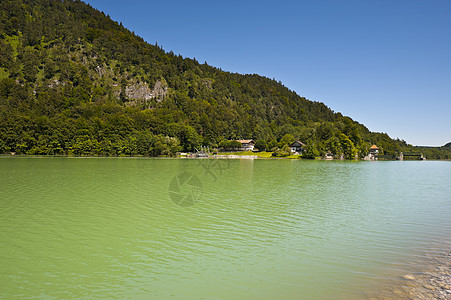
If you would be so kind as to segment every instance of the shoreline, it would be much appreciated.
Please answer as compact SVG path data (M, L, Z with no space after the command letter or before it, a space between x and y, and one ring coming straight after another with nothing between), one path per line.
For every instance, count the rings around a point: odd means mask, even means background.
M299 155L292 155L285 157L275 157L270 155L246 154L233 154L227 153L223 154L211 155L207 157L195 157L186 155L168 156L141 156L143 155L131 156L124 155L116 156L95 156L89 155L85 156L63 155L22 155L0 154L0 158L15 158L13 157L22 158L57 158L55 157L64 158L135 158L144 159L148 158L155 159L153 158L166 159L283 159L294 160L301 159L299 160L318 161L399 161L397 160L376 160L354 159L333 159L317 157L312 159L310 158L304 158ZM423 160L426 161L451 161L451 159L431 159L429 160ZM402 160L405 161L422 161L420 160Z
M163 159L271 159L276 160L280 159L293 160L320 161L351 161L355 162L362 161L370 162L379 161L383 162L392 161L400 161L398 160L376 160L354 159L329 159L318 157L314 158L290 157L273 157L275 156L264 157L256 155L213 155L209 157L200 157L178 156L120 156L97 156L89 155L85 156L63 155L8 155L0 154L0 158L67 158L114 158L137 159L156 159L154 158ZM430 159L425 161L451 161L451 159ZM423 161L421 160L402 160L405 161Z
M450 243L446 243L445 247L432 254L424 254L423 260L417 263L417 268L411 272L403 275L392 281L384 283L382 288L376 289L367 294L367 299L371 300L394 299L421 299L419 300L433 299L444 300L451 299L451 247Z

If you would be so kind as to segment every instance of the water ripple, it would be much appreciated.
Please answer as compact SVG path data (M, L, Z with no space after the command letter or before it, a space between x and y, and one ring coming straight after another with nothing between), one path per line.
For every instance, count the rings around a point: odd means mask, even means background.
M0 229L1 247L0 298L179 298L235 299L240 298L274 299L321 298L358 298L375 282L397 277L414 269L414 265L425 256L438 259L446 253L442 242L450 241L451 188L447 183L451 177L449 163L372 163L271 160L231 160L223 170L211 169L215 176L205 170L207 165L195 160L102 158L93 159L50 158L46 159L15 158L0 160L1 199L0 204ZM202 184L202 194L194 206L182 207L172 203L168 193L169 182L178 174L187 172L198 177Z

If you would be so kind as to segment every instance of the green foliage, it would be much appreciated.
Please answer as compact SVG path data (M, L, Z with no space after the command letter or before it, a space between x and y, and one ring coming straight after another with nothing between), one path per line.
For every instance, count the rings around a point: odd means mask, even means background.
M311 159L315 159L315 158L320 156L320 152L318 150L316 145L314 144L309 144L311 145L307 145L306 150L302 155L303 158Z
M231 140L231 141L224 140L219 143L219 148L223 150L236 150L241 148L242 147L241 143L235 140Z
M225 141L221 141L218 146L219 146L219 148L224 150L229 149L231 149L230 141L229 141L223 140Z
M255 143L255 148L259 150L260 152L265 151L266 151L267 147L267 143L263 140L257 140Z
M282 138L280 142L282 145L282 147L286 145L290 145L292 143L296 140L294 136L291 134L285 134Z
M421 153L428 159L440 159L451 160L451 150L450 143L449 143L444 146L440 147L409 147L409 150L405 152L416 153Z
M354 143L343 133L339 135L339 136L341 148L346 159L355 159L357 155L358 152L354 145Z
M241 143L235 140L231 140L233 141L230 141L230 145L231 149L240 149L242 147Z
M278 144L277 141L273 140L267 143L267 150L272 151L278 150L277 149Z
M286 157L290 155L291 153L290 149L286 144L282 149L278 149L272 153L272 156L275 157Z
M393 140L386 134L370 132L366 127L339 113L335 113L322 103L307 100L274 80L257 75L242 75L221 70L171 52L167 53L158 45L151 45L102 13L81 1L7 0L0 2L0 153L15 151L22 154L113 155L173 155L178 151L192 151L202 145L236 150L242 146L225 141L241 138L257 139L256 149L280 150L277 155L283 154L285 146L298 139L310 145L307 156L313 157L323 155L328 151L351 158L365 155L370 145L377 144L384 153L393 153L412 147L403 141ZM447 151L430 152L435 157L444 157Z

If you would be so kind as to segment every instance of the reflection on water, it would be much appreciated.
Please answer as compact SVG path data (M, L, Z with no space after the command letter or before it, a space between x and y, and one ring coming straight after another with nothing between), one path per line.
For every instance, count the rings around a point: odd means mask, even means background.
M222 160L98 158L92 159L46 158L1 158L0 163L0 238L2 245L0 252L0 297L92 297L179 299L268 299L363 298L375 291L383 291L400 276L412 273L424 255L441 256L443 252L434 250L433 241L450 241L451 185L450 162L355 162L280 160Z

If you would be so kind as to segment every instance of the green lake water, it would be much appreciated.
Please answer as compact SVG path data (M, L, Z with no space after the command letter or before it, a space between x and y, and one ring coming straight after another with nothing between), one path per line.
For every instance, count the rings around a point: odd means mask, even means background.
M37 298L72 298L95 299L101 298L140 299L365 299L367 293L385 289L399 277L420 270L424 255L435 256L451 241L451 162L411 161L363 162L284 160L157 159L133 158L24 158L0 158L0 298L9 299Z

